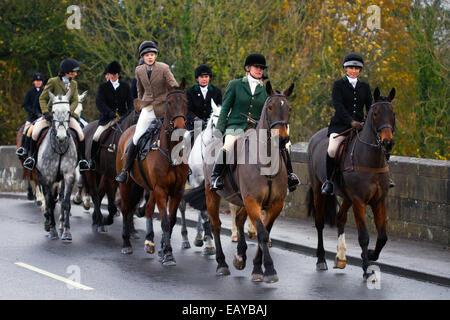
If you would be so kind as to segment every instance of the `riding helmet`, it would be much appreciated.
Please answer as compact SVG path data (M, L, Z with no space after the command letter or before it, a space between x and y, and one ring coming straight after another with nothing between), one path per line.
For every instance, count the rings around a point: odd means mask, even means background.
M195 70L195 78L197 78L202 75L210 75L208 76L212 77L212 71L210 67L206 64L200 64Z
M343 67L348 67L353 66L363 68L364 63L362 57L359 55L355 53L351 53L347 55L346 56L344 60Z
M32 80L33 81L37 81L35 80L41 81L45 80L44 79L41 73L38 72L34 74Z
M142 58L142 55L148 52L153 52L158 53L158 49L157 45L158 44L153 41L145 41L141 43L139 47L139 54Z
M266 61L265 57L260 53L250 53L252 54L248 55L245 61L244 68L248 66L258 66L264 68L262 69L266 69L267 68Z
M63 73L67 73L74 72L79 70L81 65L82 65L82 62L76 60L71 58L67 58L61 62L59 69L59 72Z
M121 73L121 65L116 61L112 61L106 68L106 73L112 74L116 74Z

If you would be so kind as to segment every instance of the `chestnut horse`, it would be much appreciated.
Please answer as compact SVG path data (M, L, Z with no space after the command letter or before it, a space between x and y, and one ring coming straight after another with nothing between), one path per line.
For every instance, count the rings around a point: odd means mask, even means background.
M316 266L317 270L327 270L323 240L323 230L325 220L337 220L338 234L337 254L335 260L335 268L345 268L346 264L345 249L345 236L344 229L347 218L347 210L352 206L358 233L358 238L362 251L362 265L364 278L373 281L377 280L373 272L368 273L369 261L376 261L387 240L386 229L386 198L389 187L389 169L385 155L391 152L393 145L393 134L395 126L395 113L391 103L395 95L394 87L387 98L381 95L377 87L374 92L374 101L368 113L367 118L361 132L356 132L344 151L339 166L339 174L335 174L334 184L336 194L344 198L336 217L336 195L321 195L321 187L326 178L326 154L328 146L327 128L324 128L313 135L309 142L308 148L310 185L309 210L315 214L315 223L318 235L317 262ZM375 250L368 250L369 236L365 219L365 210L367 205L371 206L378 235Z
M244 225L247 214L257 231L258 247L256 255L253 261L252 281L257 282L264 281L270 283L278 281L278 277L269 250L268 242L271 229L273 224L283 208L287 192L288 177L284 159L285 145L289 140L288 128L290 109L287 99L293 91L294 83L282 94L273 91L269 81L266 86L268 97L265 102L256 130L247 130L246 134L255 133L254 139L250 138L238 155L245 155L245 161L237 161L234 171L229 166L225 172L232 170L233 183L228 173L224 174L225 186L223 190L210 191L211 175L213 163L205 163L204 168L206 200L207 209L209 214L216 247L217 275L229 275L230 273L222 248L220 239L221 225L219 214L220 197L240 207L236 215L236 223L238 230L238 246L233 263L236 269L240 270L245 269L247 244L245 240ZM267 151L270 152L270 171L267 163L263 163L261 155L265 157ZM212 148L217 150L214 141L207 146L206 154L211 154ZM260 155L256 161L249 161L254 154ZM264 262L265 271L262 270L262 262ZM265 210L263 218L260 213ZM277 148L272 148L273 144Z
M123 243L122 254L132 254L132 247L130 241L130 234L134 209L141 200L144 189L151 191L144 211L147 219L147 234L145 242L145 248L148 253L153 253L154 249L152 221L152 215L156 203L161 221L162 234L160 257L163 265L176 265L172 252L170 240L173 228L176 222L177 210L183 195L189 167L185 161L179 164L173 162L172 151L179 142L179 140L172 141L172 133L177 129L184 129L187 110L187 99L183 90L185 83L184 78L180 87L172 88L167 94L164 118L160 131L158 147L150 150L140 164L135 160L127 182L119 185L121 201L121 210L123 217ZM120 172L124 166L126 158L126 146L132 138L136 127L132 126L123 133L119 141L116 159L116 173ZM183 138L183 131L179 136Z

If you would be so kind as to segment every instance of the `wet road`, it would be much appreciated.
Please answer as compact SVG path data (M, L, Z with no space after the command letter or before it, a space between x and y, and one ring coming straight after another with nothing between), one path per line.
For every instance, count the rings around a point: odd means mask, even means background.
M91 217L78 206L72 206L71 228L73 242L68 244L58 240L49 240L44 230L42 213L33 203L25 200L0 199L0 295L0 299L147 299L155 300L164 299L186 300L223 299L237 300L310 299L450 299L450 291L447 287L382 273L379 288L370 289L362 279L362 268L349 265L344 270L330 269L325 272L316 272L315 267L316 258L275 247L270 249L280 281L274 284L252 283L250 279L256 244L253 240L249 242L247 268L241 271L234 269L232 261L236 246L227 235L221 237L231 275L226 277L215 276L216 265L215 256L206 257L201 254L201 249L193 246L195 230L188 228L192 249L181 249L180 225L175 225L172 240L177 267L164 267L159 263L157 254L150 255L144 252L145 220L135 218L135 223L141 239L132 241L134 254L125 256L120 253L122 242L121 235L122 225L121 218L116 217L114 225L108 227L108 233L102 235L91 230ZM158 249L161 235L160 221L155 220L155 241ZM67 278L83 285L78 289L65 282ZM329 268L334 264L328 261Z

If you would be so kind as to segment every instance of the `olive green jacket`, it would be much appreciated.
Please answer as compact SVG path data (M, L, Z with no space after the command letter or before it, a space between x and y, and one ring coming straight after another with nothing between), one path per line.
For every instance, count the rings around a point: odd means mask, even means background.
M241 113L245 114L258 121L260 118L263 107L267 97L266 86L263 84L258 84L253 95L252 96L247 76L230 81L226 89L221 110L216 128L227 135L226 130L235 130L240 129L244 130L252 123L245 117Z
M39 103L43 114L49 112L51 105L51 101L49 95L49 91L56 95L65 95L69 89L65 89L64 82L58 76L49 79L39 99ZM78 115L74 111L78 104L78 94L77 83L75 80L71 80L69 86L71 90L71 95L69 98L71 114L74 117L78 118Z

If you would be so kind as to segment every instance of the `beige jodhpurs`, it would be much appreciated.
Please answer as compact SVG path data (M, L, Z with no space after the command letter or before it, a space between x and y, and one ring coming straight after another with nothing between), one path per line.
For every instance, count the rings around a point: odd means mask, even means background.
M35 123L32 134L32 140L37 141L39 134L43 128L51 126L50 125L43 117L39 119ZM84 140L84 135L82 130L81 127L78 122L75 118L71 117L69 123L69 127L73 129L77 132L79 140L82 141Z
M105 125L103 126L98 126L93 136L93 141L94 141L98 142L100 137L103 132L113 125L117 123L119 119L117 118L116 118L112 120Z
M333 138L339 134L337 133L331 133L329 137L329 143L327 151L329 156L334 159L338 148L340 144L345 138L345 136L340 136L336 138Z

